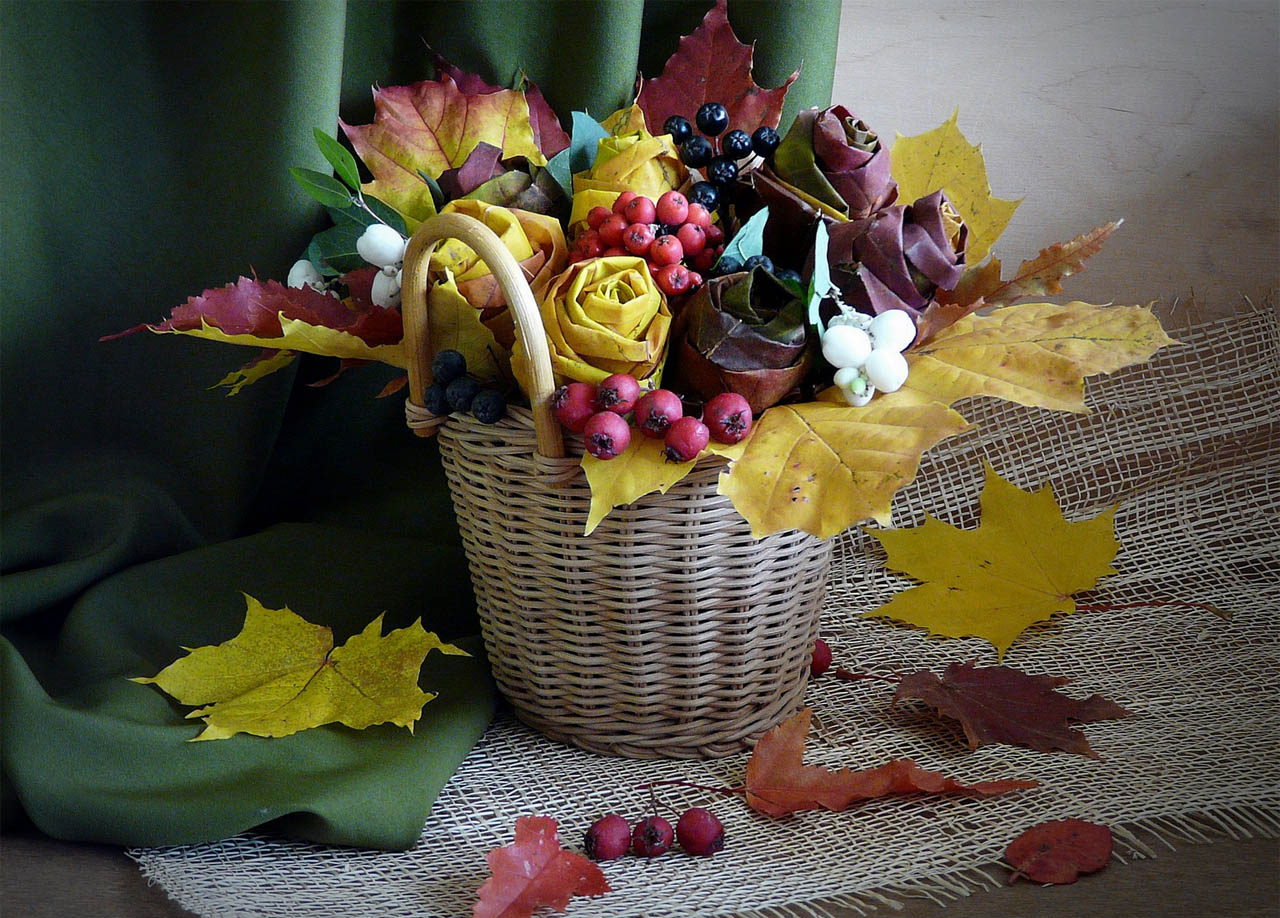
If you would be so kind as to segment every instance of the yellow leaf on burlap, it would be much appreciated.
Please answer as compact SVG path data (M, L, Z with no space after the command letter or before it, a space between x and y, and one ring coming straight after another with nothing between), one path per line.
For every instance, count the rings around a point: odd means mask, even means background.
M1030 494L1000 478L989 464L981 500L981 523L976 530L962 530L929 516L921 527L870 532L888 551L887 567L924 582L898 594L888 603L864 615L895 619L946 637L979 637L992 642L1000 659L1018 635L1033 623L1076 611L1072 594L1092 588L1101 577L1115 572L1111 565L1119 547L1114 534L1114 507L1087 521L1066 522L1048 484Z
M152 678L136 678L131 681L155 685L185 705L206 705L186 715L205 719L206 728L195 740L225 739L239 733L279 738L321 724L340 723L358 730L384 722L412 729L424 705L437 696L418 689L419 671L428 652L434 649L450 655L468 655L423 629L420 620L405 628L382 635L382 614L337 649L330 628L307 622L287 608L272 610L246 594L247 612L240 634L222 644L193 649Z
M970 230L965 253L967 264L976 265L982 260L1005 229L1021 200L1004 200L992 195L980 146L971 145L959 130L957 109L948 121L931 131L909 137L898 134L891 152L892 176L899 186L899 202L911 203L942 188Z
M965 430L969 424L957 413L941 404L914 405L894 394L878 395L869 405L859 408L824 401L774 406L763 414L747 443L747 450L720 478L719 493L726 495L751 526L754 538L789 529L800 529L823 539L837 535L855 523L872 518L888 525L893 494L914 479L922 453L943 439Z
M267 337L248 334L227 334L201 318L202 327L198 329L162 329L147 327L156 334L182 334L215 341L263 348L282 349L342 358L376 360L403 369L408 369L408 357L402 344L371 345L359 337L337 329L311 324L301 320L291 319L279 313L282 335L278 337Z
M904 388L893 394L920 405L935 401L950 405L963 398L985 394L1029 406L1084 413L1083 377L1111 372L1146 360L1160 348L1173 343L1150 310L1139 306L1098 306L1076 301L1061 305L1043 303L1006 306L985 315L972 314L939 332L934 338L906 353L910 373Z
M636 432L628 448L616 458L603 461L584 453L581 463L591 490L591 505L583 535L590 535L604 518L616 507L631 503L643 496L655 491L664 494L693 470L697 460L681 463L667 461L663 452L665 443L660 439L653 439ZM749 439L730 446L712 441L705 451L729 460L740 458Z

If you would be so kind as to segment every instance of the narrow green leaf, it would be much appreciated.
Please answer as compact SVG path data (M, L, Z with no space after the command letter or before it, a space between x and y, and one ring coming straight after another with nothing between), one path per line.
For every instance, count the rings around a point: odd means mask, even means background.
M390 206L366 194L363 200L376 217L354 202L343 208L331 207L326 208L336 225L351 224L363 228L377 221L381 221L404 235L408 235L404 218Z
M598 150L598 141L609 136L607 131L587 113L574 111L572 115L571 145L548 160L546 168L569 197L573 194L572 175L590 169L594 163Z
M820 303L829 294L833 287L830 277L830 270L828 260L828 234L824 220L819 220L816 229L814 247L814 267L808 294L808 304L809 322L821 336L825 331L820 315Z
M437 180L422 170L418 170L419 177L428 185L430 190L436 211L439 212L444 206L446 202L444 194L437 181Z
M353 155L340 142L316 128L313 131L317 145L321 153L334 169L339 178L346 182L352 191L359 190L360 184L357 164Z
M328 207L345 207L351 200L351 195L338 180L317 171L293 166L289 171L291 175L305 192L320 203Z
M721 258L731 257L743 264L751 256L763 254L763 233L769 212L767 206L755 213L738 231L722 253Z

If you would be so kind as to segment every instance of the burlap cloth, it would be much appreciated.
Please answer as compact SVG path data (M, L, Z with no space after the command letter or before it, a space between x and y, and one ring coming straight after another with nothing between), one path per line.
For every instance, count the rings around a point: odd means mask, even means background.
M908 797L870 801L843 813L810 812L777 821L754 813L739 799L683 788L662 788L664 807L711 806L727 826L726 850L707 860L674 853L654 860L624 858L604 866L615 892L597 899L574 899L573 916L826 915L830 906L867 910L896 897L925 895L942 901L1004 879L998 863L1006 844L1026 827L1051 818L1078 817L1108 824L1118 833L1117 857L1146 856L1169 841L1280 834L1280 778L1277 640L1280 635L1280 360L1276 312L1270 306L1175 332L1181 342L1146 365L1089 384L1090 415L1076 416L983 401L958 407L982 427L934 450L894 505L897 525L919 524L925 511L961 526L974 525L984 457L1005 477L1027 489L1049 480L1069 518L1085 518L1118 501L1119 571L1085 601L1136 607L1076 614L1031 628L1015 644L1004 661L1028 672L1071 676L1068 694L1102 693L1132 711L1133 716L1084 728L1101 761L997 745L968 752L961 734L912 704L890 707L891 685L819 678L808 689L817 724L807 761L866 768L903 756L963 780L1035 778L1039 788L996 798ZM516 816L541 813L558 819L563 838L575 846L594 818L615 811L636 819L647 805L643 782L669 778L722 787L741 784L747 755L700 762L611 759L544 740L506 715L496 722L439 796L416 849L394 854L319 847L255 834L210 845L132 850L143 872L183 906L203 916L466 916L487 873L485 851L510 842ZM822 626L839 664L865 673L942 667L954 661L996 662L990 645L978 640L933 640L920 631L860 617L907 583L882 569L879 544L855 529L839 540ZM1230 622L1202 610L1142 603L1169 599L1207 603L1234 615Z

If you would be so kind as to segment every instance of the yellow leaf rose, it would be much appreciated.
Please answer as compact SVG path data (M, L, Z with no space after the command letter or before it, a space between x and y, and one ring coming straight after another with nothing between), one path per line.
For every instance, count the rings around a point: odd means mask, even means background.
M445 240L432 255L429 265L430 288L428 304L433 350L452 348L462 352L472 373L482 377L496 375L499 361L506 361L514 341L514 323L508 311L506 299L489 268L472 249L456 239ZM536 298L540 298L553 278L568 264L567 246L561 226L556 218L470 199L458 199L443 207L442 213L457 212L476 218L494 231L521 266Z
M574 380L597 384L609 375L621 372L657 383L665 352L672 317L664 295L655 284L643 259L631 255L590 259L575 263L553 280L538 304L551 353L552 367L559 382ZM527 357L522 341L517 341L510 357L518 380L526 380L529 374Z
M644 126L643 115L634 107L614 113L601 125L612 133L599 141L596 159L591 169L573 177L574 200L570 220L571 228L585 221L588 212L595 206L611 207L614 200L623 191L630 190L656 201L666 191L681 188L688 175L670 135L650 135Z

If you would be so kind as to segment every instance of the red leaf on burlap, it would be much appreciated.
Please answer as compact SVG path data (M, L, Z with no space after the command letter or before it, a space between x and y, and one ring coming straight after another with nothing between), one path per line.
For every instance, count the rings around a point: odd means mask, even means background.
M479 888L479 899L473 908L473 918L528 918L536 908L545 906L563 912L572 896L596 896L612 891L604 875L594 862L580 855L562 848L558 838L556 821L548 817L522 817L517 819L513 845L492 849L486 856L493 875Z
M699 106L706 102L719 102L725 105L730 115L729 130L742 129L750 133L760 126L778 127L788 87L798 78L799 70L794 71L780 87L768 90L760 88L752 78L753 45L742 44L737 38L728 20L726 0L718 0L694 32L681 38L677 50L667 61L660 77L643 80L637 102L644 113L648 131L659 135L668 116L680 115L692 120Z
M1035 781L1003 780L966 785L938 773L923 769L908 759L893 760L879 767L857 771L846 768L835 771L819 766L802 765L805 740L810 727L811 709L806 708L761 737L753 751L746 771L746 795L748 804L757 811L776 817L807 809L844 810L856 801L894 794L915 793L958 793L985 796L1038 786Z
M1009 879L1011 885L1021 875L1035 882L1050 884L1073 884L1080 874L1096 872L1109 862L1113 849L1112 833L1107 827L1077 819L1067 819L1042 823L1030 828L1017 837L1005 850L1005 859L1015 868Z
M1083 733L1072 728L1072 723L1087 723L1127 716L1129 712L1113 702L1097 694L1081 701L1055 692L1056 687L1069 683L1071 679L1044 675L1032 676L1008 666L976 667L971 663L957 664L948 665L941 679L927 670L902 676L893 702L908 698L922 699L943 715L960 721L971 749L994 743L1024 746L1045 752L1061 750L1093 758L1100 758L1091 748Z

